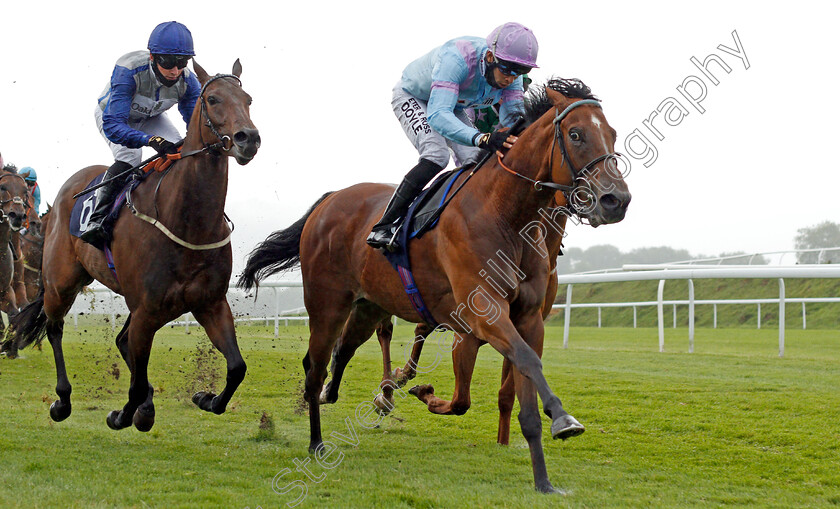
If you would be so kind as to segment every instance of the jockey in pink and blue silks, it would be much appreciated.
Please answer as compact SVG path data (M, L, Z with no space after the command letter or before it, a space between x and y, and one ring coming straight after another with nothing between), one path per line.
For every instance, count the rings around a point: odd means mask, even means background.
M462 37L451 40L409 64L404 70L401 79L393 89L392 107L406 134L419 153L419 162L404 178L392 196L381 219L373 228L366 242L373 247L393 250L399 247L395 239L395 223L404 215L412 201L428 182L449 163L451 147L458 163L475 161L483 150L493 151L511 147L518 139L503 132L481 133L468 118L466 110L500 105L501 126L509 128L524 111L522 76L536 66L538 46L535 36L529 29L517 23L506 23L493 30L487 38Z
M100 96L95 111L95 118L100 134L105 138L116 162L106 171L103 180L119 175L140 163L142 158L141 148L148 145L161 154L176 152L175 144L182 139L179 132L163 113L176 104L183 119L188 125L201 88L195 75L186 65L195 54L191 32L181 23L171 21L159 24L151 33L148 43L148 51L135 51L122 56L116 63L110 80ZM114 180L97 190L97 205L87 222L87 227L80 239L100 248L105 239L102 224L114 199L127 179L127 175Z

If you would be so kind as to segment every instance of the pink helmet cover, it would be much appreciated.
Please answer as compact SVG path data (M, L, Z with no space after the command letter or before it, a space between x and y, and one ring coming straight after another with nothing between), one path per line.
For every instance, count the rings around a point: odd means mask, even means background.
M532 31L519 23L509 22L494 29L486 39L487 44L490 50L499 59L534 68L538 67L536 61L538 50L537 40Z

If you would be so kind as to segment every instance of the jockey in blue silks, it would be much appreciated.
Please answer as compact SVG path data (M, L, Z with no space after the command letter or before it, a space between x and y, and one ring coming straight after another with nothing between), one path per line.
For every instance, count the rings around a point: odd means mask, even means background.
M142 161L141 147L149 146L161 154L176 152L174 144L182 139L179 132L163 113L177 104L182 117L188 125L201 88L196 76L186 65L195 54L191 32L181 23L171 21L159 24L152 32L148 42L148 51L135 51L122 56L116 63L110 81L100 96L95 112L96 123L101 135L105 138L116 161L106 172L103 179L108 179L137 165ZM116 195L125 183L126 177L114 180L97 190L97 205L87 222L87 227L80 239L97 246L105 241L102 224Z
M451 40L409 64L404 70L401 79L393 88L392 107L406 134L419 153L419 162L404 178L392 196L381 219L373 228L366 242L374 248L396 249L395 224L406 212L410 204L428 182L449 163L449 148L454 152L457 164L477 160L481 150L494 151L511 147L517 138L501 132L482 133L473 126L466 113L466 109L489 108L500 102L501 125L509 128L524 111L522 76L535 67L538 50L537 40L529 29L517 23L506 23L494 29L487 38L462 37Z
M39 210L41 199L40 187L37 182L37 173L32 167L24 167L17 172L22 177L23 177L28 187L29 192L33 199L33 207L37 215L40 215Z

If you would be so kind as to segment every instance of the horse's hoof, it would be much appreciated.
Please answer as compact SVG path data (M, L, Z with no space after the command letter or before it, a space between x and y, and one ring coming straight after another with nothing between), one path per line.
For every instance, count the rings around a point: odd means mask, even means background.
M323 447L323 442L315 443L311 442L308 449L309 454L316 454L317 450Z
M129 426L131 423L123 425L123 424L119 422L121 411L115 410L108 413L106 417L106 423L110 429L115 430L121 430Z
M71 413L71 406L69 403L65 405L60 400L56 400L51 404L49 413L52 420L56 422L60 422L66 419Z
M585 427L581 424L572 416L568 414L566 414L552 421L551 429L552 437L555 439L567 439L581 434L585 431Z
M430 384L426 384L422 385L416 385L409 389L409 393L417 397L422 400L425 395L434 394L434 387Z
M154 408L151 408L151 412L138 408L135 412L133 418L133 423L137 430L142 432L146 432L150 431L154 424L155 418Z
M380 416L385 416L390 413L394 406L393 400L388 400L383 394L379 394L374 398L373 403L376 408L377 412Z
M553 494L566 495L567 493L563 490L558 489L554 487L550 482L547 481L543 483L539 483L534 487L538 492L546 494Z
M201 409L209 412L212 411L212 401L215 396L215 394L208 392L201 391L194 394L191 401Z

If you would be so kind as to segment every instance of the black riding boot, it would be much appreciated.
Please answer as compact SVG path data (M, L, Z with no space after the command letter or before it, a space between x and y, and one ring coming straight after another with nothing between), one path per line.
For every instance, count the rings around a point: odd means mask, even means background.
M111 181L104 186L96 190L97 203L95 208L87 222L87 229L80 237L82 240L101 250L107 238L103 229L103 223L109 212L115 197L121 189L127 176ZM131 168L133 165L120 161L116 161L105 173L103 180L109 179Z
M381 219L373 228L366 241L371 247L393 251L398 249L399 245L395 237L395 223L403 217L413 200L423 188L443 167L426 159L421 159L419 163L410 171L399 185L390 200Z

